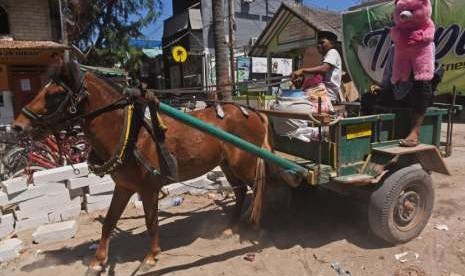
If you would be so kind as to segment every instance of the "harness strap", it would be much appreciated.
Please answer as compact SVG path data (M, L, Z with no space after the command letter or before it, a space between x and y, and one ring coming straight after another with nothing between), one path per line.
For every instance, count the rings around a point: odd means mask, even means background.
M37 120L41 121L41 117L37 115L32 111L28 108L27 107L23 107L21 111L28 119Z
M134 105L130 104L125 107L125 118L122 132L120 138L118 149L108 160L102 162L102 161L96 154L93 150L91 150L88 162L89 166L89 170L95 174L102 177L106 174L112 173L115 170L121 166L127 157L127 150L128 146L135 144L131 141L133 131L134 123L133 125Z
M165 133L167 129L162 120L158 110L159 104L158 99L152 95L148 95L147 100L147 105L149 109L151 120L152 130L155 138L154 141L157 147L159 154L159 160L161 168L163 175L169 176L174 179L178 179L178 166L176 158L171 154L165 142L166 138Z

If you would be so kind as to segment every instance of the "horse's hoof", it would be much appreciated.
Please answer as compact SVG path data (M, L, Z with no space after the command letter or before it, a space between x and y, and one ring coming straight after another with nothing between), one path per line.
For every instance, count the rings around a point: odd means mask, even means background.
M86 272L85 275L86 276L100 276L103 270L104 269L100 266L96 266L98 267L93 268L95 267L89 267Z
M154 262L150 262L144 261L139 267L138 272L147 272L154 268L155 267L157 262L156 261Z

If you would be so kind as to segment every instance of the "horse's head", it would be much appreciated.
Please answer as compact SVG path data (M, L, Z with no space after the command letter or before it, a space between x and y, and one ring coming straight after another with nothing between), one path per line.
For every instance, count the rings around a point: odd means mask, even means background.
M79 104L85 96L85 93L81 76L78 65L74 63L65 63L61 60L57 60L56 64L53 64L49 71L49 79L45 85L39 91L33 100L22 109L20 114L13 123L13 129L18 132L21 132L33 138L39 138L63 128L69 120L77 114L79 108Z

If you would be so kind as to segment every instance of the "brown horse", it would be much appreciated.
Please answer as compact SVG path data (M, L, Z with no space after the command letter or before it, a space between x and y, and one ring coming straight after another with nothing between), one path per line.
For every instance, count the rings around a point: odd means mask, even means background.
M83 127L90 144L100 159L107 160L117 150L120 135L123 130L124 112L121 108L110 109L106 112L95 112L116 102L122 97L121 91L104 79L89 72L82 75L73 65L60 62L55 71L55 75L38 93L17 118L14 123L14 129L37 138L48 132L53 132L80 114L84 118ZM248 185L253 187L258 182L262 189L265 169L262 161L255 156L181 123L167 116L161 117L168 128L166 132L166 144L170 152L176 157L178 164L179 180L188 180L202 175L219 165L234 189L236 203L236 207L233 218L237 219L240 215ZM111 175L116 184L110 207L103 223L101 239L94 258L89 267L88 274L98 274L103 268L107 258L110 235L132 195L137 192L142 199L148 232L151 238L150 249L143 262L143 267L155 265L157 256L160 252L158 216L158 193L165 182L162 176L153 175L131 155ZM226 104L224 108L225 118L219 119L213 107L193 112L191 115L263 148L271 149L268 137L268 123L267 118L252 110L247 117L236 105ZM140 128L135 146L152 167L161 168L156 144L146 128ZM261 200L256 191L253 204L254 210L259 212ZM84 116L93 112L94 116Z

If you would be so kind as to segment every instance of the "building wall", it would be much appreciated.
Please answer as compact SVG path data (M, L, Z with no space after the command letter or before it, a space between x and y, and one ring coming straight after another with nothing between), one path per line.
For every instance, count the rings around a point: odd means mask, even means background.
M241 47L248 46L251 38L255 38L259 36L266 26L266 25L280 6L282 2L296 2L293 0L255 0L252 2L248 3L241 0L234 0L234 7L236 27L236 47ZM225 1L225 17L227 16L228 10L227 1ZM226 24L226 33L228 33L228 27Z
M9 16L11 36L15 39L22 40L52 40L51 24L49 2L48 0L0 0L0 4L5 8Z

